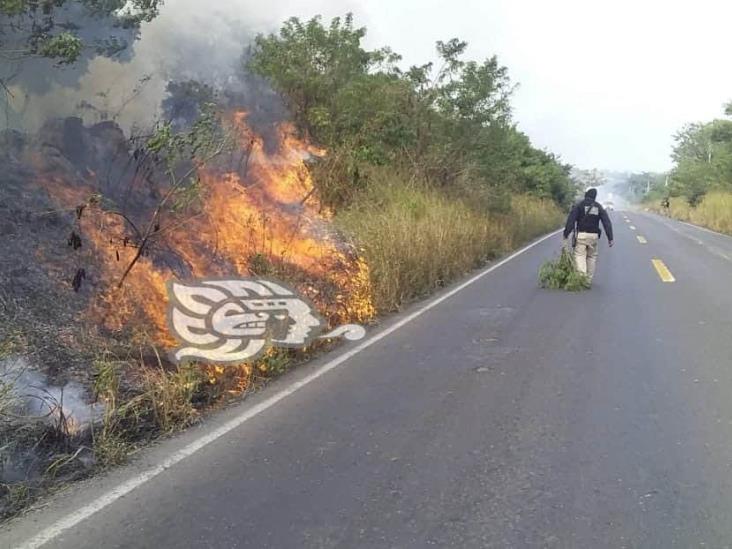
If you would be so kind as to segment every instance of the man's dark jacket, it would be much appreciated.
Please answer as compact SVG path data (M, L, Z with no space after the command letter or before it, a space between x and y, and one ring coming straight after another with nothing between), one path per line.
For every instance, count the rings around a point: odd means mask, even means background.
M568 217L564 232L564 238L568 238L576 226L578 232L593 233L601 235L600 223L601 221L609 241L613 241L613 231L612 224L608 215L604 208L594 200L590 198L585 198L573 207Z

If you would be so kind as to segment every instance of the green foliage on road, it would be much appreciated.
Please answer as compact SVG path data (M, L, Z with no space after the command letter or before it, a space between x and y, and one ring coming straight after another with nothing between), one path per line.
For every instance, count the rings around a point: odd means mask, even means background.
M563 247L559 258L545 262L541 267L539 273L539 281L540 287L548 289L563 290L575 292L590 289L590 282L587 276L576 270L574 263L569 251Z
M412 179L427 181L436 188L445 189L469 184L489 191L499 204L508 193L526 193L567 206L575 195L575 188L569 174L570 168L551 153L533 147L526 135L518 130L512 120L510 100L514 87L508 76L508 69L500 64L495 56L479 62L464 59L468 44L456 39L436 43L437 62L403 69L398 66L400 57L388 48L368 50L362 45L367 29L356 26L351 14L326 24L318 17L305 21L295 18L288 20L277 33L258 36L248 63L249 70L266 78L285 100L302 132L329 151L328 161L318 169L316 181L328 206L339 208L347 204L358 192L373 182L369 177L369 169L375 166L386 166Z

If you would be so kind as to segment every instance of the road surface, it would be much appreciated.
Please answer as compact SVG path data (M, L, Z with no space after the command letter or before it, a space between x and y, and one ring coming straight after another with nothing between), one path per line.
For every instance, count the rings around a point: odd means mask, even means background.
M617 247L602 243L598 274L592 291L574 294L537 289L538 266L558 250L558 235L531 248L304 385L300 383L333 355L282 379L258 395L145 454L136 464L77 488L40 511L11 524L0 536L1 547L36 546L43 539L52 548L328 548L332 547L581 548L724 548L732 543L732 239L644 213L613 213ZM188 456L201 437L245 414L248 419ZM285 398L257 414L257 407L284 389ZM382 327L388 328L424 306L419 305ZM178 457L159 466L170 454Z

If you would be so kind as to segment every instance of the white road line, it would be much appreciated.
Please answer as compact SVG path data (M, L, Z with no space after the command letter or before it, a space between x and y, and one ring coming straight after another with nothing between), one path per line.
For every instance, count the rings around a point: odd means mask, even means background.
M108 492L58 521L18 547L18 549L36 549L51 541L65 531L75 526L175 465L248 421L345 362L349 359L411 322L423 314L502 266L548 239L556 235L559 231L555 231L528 245L474 276L445 294L433 300L395 324L369 338L357 346L325 364L307 376L245 411L240 415L207 434L201 437L174 453L159 464L131 478L115 487Z
M636 227L634 225L630 225L629 228L634 231L636 230Z
M712 234L728 238L732 238L732 236L727 234L715 231L701 226L686 222L676 220L681 224L696 229Z
M670 217L662 216L659 214L653 214L655 217L674 222L702 231L715 235L724 237L732 240L732 235L727 234L712 230L708 228L702 226L672 218Z
M682 227L677 226L677 224L686 226L716 235L732 239L732 236L726 235L722 233L718 233L709 229L684 222L661 216L655 215L654 219L672 231L704 248L708 252L726 261L732 262L732 255L712 244L706 242L699 238L693 233L688 231L684 231Z

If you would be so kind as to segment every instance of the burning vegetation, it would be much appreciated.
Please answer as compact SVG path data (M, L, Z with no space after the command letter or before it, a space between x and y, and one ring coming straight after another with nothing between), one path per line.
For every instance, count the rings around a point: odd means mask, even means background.
M77 389L72 410L69 396L35 407L51 411L30 421L33 437L17 439L17 421L3 415L0 445L13 476L22 468L31 482L49 483L46 466L66 479L85 474L91 462L101 467L123 461L132 445L191 423L202 409L230 394L239 394L258 380L283 372L293 361L307 357L314 347L300 351L273 349L255 362L228 367L200 364L177 367L167 361L166 351L175 344L167 324L167 281L206 277L265 277L283 280L310 300L329 323L368 322L374 315L368 266L353 247L333 226L332 213L318 201L308 164L325 153L299 137L291 124L281 121L253 124L245 110L207 108L192 126L181 130L163 122L150 131L126 137L113 121L87 126L78 118L52 119L34 137L11 131L3 132L1 152L5 166L0 206L6 250L0 259L2 320L0 324L0 368L26 357L28 373L40 368L45 376L32 373L36 386L26 391L6 386L11 409L26 410L28 400L60 393L58 387L89 387L89 405L95 410L92 431L79 424L89 415ZM0 515L15 512L11 483L5 494L2 483L15 480L5 475L0 480Z
M324 153L298 138L292 125L278 122L265 137L251 129L245 111L236 111L221 119L212 115L184 134L174 135L169 125L160 125L152 135L131 139L129 158L113 158L105 179L91 166L82 166L83 180L73 180L40 166L35 183L50 195L59 210L74 211L74 222L67 239L71 267L66 274L67 284L78 293L88 296L89 304L79 321L90 321L111 333L131 335L137 342L166 347L173 344L166 322L167 280L217 276L270 276L286 280L314 302L330 322L367 321L373 316L367 266L331 226L330 213L319 205L308 169L308 160Z
M41 98L5 86L6 92L31 98L26 106L14 101L25 128L43 126L32 134L11 130L0 131L0 240L0 368L25 363L43 376L16 375L42 385L28 392L45 400L46 418L19 424L16 416L0 413L0 517L12 514L50 486L124 461L130 450L150 439L190 424L202 410L231 393L240 394L261 379L279 374L323 344L313 343L307 350L272 349L252 363L229 367L201 364L172 365L164 351L175 345L167 323L167 281L206 277L262 277L280 279L312 302L330 325L367 322L378 312L390 312L443 286L486 261L555 226L574 190L567 165L546 151L536 149L511 121L509 73L494 57L480 63L462 59L468 44L456 39L437 45L440 70L430 64L404 69L390 48L368 51L361 46L366 30L355 26L351 15L326 25L317 17L307 22L292 18L276 33L236 46L243 36L230 36L233 49L222 55L221 40L194 40L199 29L179 24L175 40L162 42L155 37L170 35L171 22L147 26L129 64L115 60L89 67L89 86ZM0 376L0 412L27 398ZM78 404L87 398L95 404L91 430L78 430ZM73 97L74 105L61 112L87 117L45 118L60 115L56 99ZM46 73L35 63L18 82ZM153 75L139 73L141 67L158 66L169 68ZM186 11L178 3L165 9L169 18ZM32 14L33 3L20 2L18 15ZM165 120L148 127L159 112Z

